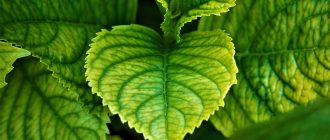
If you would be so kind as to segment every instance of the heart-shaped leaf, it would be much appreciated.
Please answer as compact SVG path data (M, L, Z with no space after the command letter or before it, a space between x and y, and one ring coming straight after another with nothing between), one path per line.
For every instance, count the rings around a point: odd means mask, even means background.
M184 135L189 132L193 132L194 128L200 125L203 120L207 120L212 113L224 104L223 99L232 84L236 83L236 76L237 70L233 56L234 54L234 48L230 37L220 30L205 32L195 32L184 35L182 40L177 44L171 45L165 44L161 37L153 30L142 26L135 25L114 27L112 31L102 30L93 41L91 48L88 52L86 68L87 68L86 75L93 92L102 97L104 105L109 105L111 112L118 113L123 121L127 121L131 127L135 127L138 132L142 132L146 138L151 140L168 139L172 140L183 139Z

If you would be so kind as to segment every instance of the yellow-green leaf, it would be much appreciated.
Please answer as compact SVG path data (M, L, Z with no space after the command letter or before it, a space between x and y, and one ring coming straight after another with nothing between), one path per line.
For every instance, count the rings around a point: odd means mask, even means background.
M4 87L7 83L5 81L6 75L13 69L12 65L15 61L16 59L30 55L30 52L20 48L14 47L13 44L0 41L0 88Z
M157 2L161 5L162 5L166 12L164 21L161 26L165 36L165 38L169 40L174 39L177 41L181 40L180 39L179 34L180 36L180 31L184 24L192 21L193 20L203 16L218 15L229 11L229 8L235 6L235 0L157 0Z
M165 44L161 37L154 30L138 25L132 25L128 26L115 26L112 31L102 30L93 41L91 48L88 52L86 68L87 68L86 75L93 92L103 98L103 103L109 106L112 113L119 114L120 118L141 133L148 139L153 140L181 140L188 132L192 133L195 127L199 126L203 120L207 120L212 113L224 104L223 99L232 84L236 83L236 76L237 70L233 56L234 54L234 48L230 38L221 30L202 32L194 32L184 35L182 39L179 43L172 45Z

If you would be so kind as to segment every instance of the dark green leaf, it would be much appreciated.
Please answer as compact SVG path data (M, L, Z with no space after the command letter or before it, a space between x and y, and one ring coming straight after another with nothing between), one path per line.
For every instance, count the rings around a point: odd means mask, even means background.
M105 133L109 133L106 127L106 123L108 121L96 115L87 114L82 108L78 102L76 93L68 90L58 83L58 80L51 76L51 72L47 70L45 66L36 59L21 59L14 64L15 68L8 76L8 85L0 89L0 140L45 140L94 140L105 139Z
M266 121L273 117L283 113L288 112L297 107L313 101L318 98L330 97L330 45L329 13L330 8L327 0L252 0L238 0L237 5L232 12L222 17L211 17L202 19L199 28L202 30L212 30L220 28L224 29L233 36L235 45L237 49L236 60L240 71L238 75L238 84L232 88L225 100L226 104L225 108L215 113L211 119L215 126L227 136L239 129L249 126L256 123Z
M86 52L89 48L90 41L101 28L107 28L114 25L134 23L137 5L137 0L112 0L108 1L100 0L28 0L0 0L0 39L4 39L20 45L25 49L31 51L33 56L39 57L43 63L47 64L48 68L52 71L54 76L60 80L66 87L70 87L71 90L79 91L81 100L86 104L88 110L95 112L102 111L101 101L98 97L90 95L90 89L86 84L84 67Z
M330 139L330 135L329 131L330 121L329 117L330 115L330 100L320 100L307 107L302 107L298 108L292 112L278 117L273 120L252 127L239 132L230 138L233 140L260 140L264 139L271 140L315 140L313 139L322 140L326 140Z

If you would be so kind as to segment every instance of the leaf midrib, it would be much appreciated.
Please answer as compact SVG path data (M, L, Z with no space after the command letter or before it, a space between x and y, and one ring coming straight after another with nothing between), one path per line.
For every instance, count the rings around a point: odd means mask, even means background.
M166 96L167 90L167 83L168 79L167 75L168 71L167 69L168 63L169 47L170 46L164 46L164 50L163 48L161 52L162 53L163 65L163 90L164 106L165 111L164 109L165 128L165 138L168 139L168 135L167 133L168 127L168 123L167 114L168 110L167 95Z

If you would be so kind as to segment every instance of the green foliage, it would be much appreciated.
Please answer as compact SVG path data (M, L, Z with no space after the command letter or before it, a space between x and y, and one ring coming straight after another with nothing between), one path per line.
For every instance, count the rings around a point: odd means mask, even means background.
M235 5L235 0L108 0L0 0L0 139L89 139L136 139L165 140L222 139L226 136L235 139L306 139L310 138L330 139L329 135L318 135L325 132L329 125L329 101L325 100L312 104L317 99L330 97L330 45L329 15L330 9L328 0L238 0ZM114 115L110 124L109 115ZM273 136L275 128L278 134ZM201 127L194 133L196 127ZM211 127L211 122L216 128Z
M308 140L315 139L329 139L330 135L329 133L330 119L329 120L330 112L330 100L329 99L325 100L318 100L314 103L308 106L298 108L292 112L283 115L268 122L262 123L247 129L241 131L229 139L238 140L258 140L265 139L269 140L290 139L298 139L302 140L304 139ZM276 135L270 135L268 134L276 132Z
M23 49L18 48L11 45L13 44L10 43L2 42L0 41L0 78L0 88L4 87L7 83L5 82L5 78L8 73L13 69L12 65L15 61L16 59L30 55L31 54L27 51Z
M1 89L0 90L0 124L0 139L4 140L9 139L21 140L26 139L43 139L80 140L105 139L105 133L107 133L105 121L95 115L88 114L83 111L77 100L77 94L62 87L62 86L55 78L51 76L51 72L46 69L46 66L42 65L37 59L32 59L28 58L15 63L15 69L8 77L8 85Z
M195 1L189 0L157 0L160 6L161 5L164 10L166 14L164 16L164 21L161 26L162 30L163 30L165 39L170 41L174 40L179 41L180 37L179 38L181 28L187 23L192 21L193 20L198 18L198 17L214 15L220 15L220 13L228 12L230 7L233 7L235 4L235 0L193 0Z
M210 115L220 106L224 105L223 99L229 88L234 83L236 83L236 76L237 70L233 56L234 54L234 48L230 38L226 34L219 30L210 32L194 32L184 35L179 43L173 46L168 46L157 33L151 29L137 25L130 25L128 26L115 26L111 31L103 30L93 41L87 57L86 74L92 88L93 92L98 94L103 99L103 103L109 106L112 113L119 114L122 120L128 121L129 125L136 128L137 132L142 132L147 139L182 139L187 132L192 133L195 127L200 125L202 121L208 119Z
M31 52L33 56L40 58L42 62L46 64L53 74L65 87L69 87L73 90L77 90L86 106L87 110L98 113L102 111L101 99L90 94L90 88L87 86L85 78L84 59L86 56L86 52L89 48L90 41L100 29L119 24L127 24L134 23L137 4L137 0L112 0L108 2L101 0L95 0L91 1L81 0L70 1L66 0L28 0L24 1L18 0L0 0L0 39L4 39L8 41L15 42Z
M237 64L240 71L238 75L238 84L234 86L228 95L225 100L226 104L225 108L217 112L211 119L215 126L227 136L242 128L249 126L256 123L266 121L273 117L283 113L288 112L297 107L313 101L318 98L330 97L330 34L328 13L330 8L327 0L306 1L282 0L278 1L262 0L257 1L249 0L237 1L237 7L230 13L224 17L208 17L201 20L199 27L200 30L211 30L223 28L231 34L234 38L237 53L236 58Z

